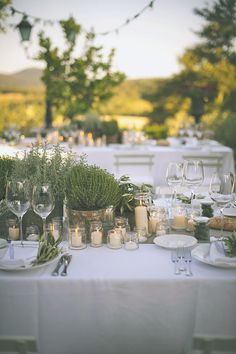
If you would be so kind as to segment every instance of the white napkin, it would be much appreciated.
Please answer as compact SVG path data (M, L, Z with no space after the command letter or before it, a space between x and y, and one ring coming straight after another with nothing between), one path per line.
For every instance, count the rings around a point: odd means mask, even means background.
M0 267L4 268L13 269L28 267L30 266L31 262L35 259L36 259L38 249L39 248L35 246L39 243L31 243L31 245L27 244L26 246L20 246L20 242L14 241L16 242L12 242L12 244L14 248L14 259L10 259L10 246L4 257L0 259Z
M224 247L224 243L220 241L215 241L217 242L212 241L209 247L208 257L212 262L217 263L236 263L236 257L230 257L225 254Z

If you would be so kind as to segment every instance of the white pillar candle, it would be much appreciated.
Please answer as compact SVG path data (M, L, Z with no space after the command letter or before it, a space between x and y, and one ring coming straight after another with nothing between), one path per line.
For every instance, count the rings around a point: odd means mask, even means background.
M145 227L148 232L148 223L147 210L146 206L145 206L140 205L135 207L135 223L137 228L141 228Z
M120 248L121 246L121 234L118 232L112 232L114 233L110 233L109 238L109 240L110 246L116 248Z
M14 240L18 240L19 238L19 228L17 227L12 226L14 227L9 227L8 231L9 233L9 239Z
M82 236L78 229L75 229L75 231L71 231L71 246L74 247L81 247L82 243Z
M157 227L158 226L160 225L160 219L155 217L150 217L149 222L149 229L150 233L156 233Z
M186 219L184 215L177 215L175 216L174 217L172 223L172 228L175 229L185 229L186 225Z
M91 234L91 241L92 245L93 245L97 246L102 244L102 232L98 230L99 231L93 231Z

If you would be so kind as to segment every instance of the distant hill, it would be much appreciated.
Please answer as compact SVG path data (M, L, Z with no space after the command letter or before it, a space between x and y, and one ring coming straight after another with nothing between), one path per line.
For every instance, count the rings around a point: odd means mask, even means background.
M29 68L31 69L27 69L11 74L0 74L0 91L4 92L11 91L17 92L22 91L26 91L30 90L39 91L43 90L44 87L42 81L41 82L42 71L41 69L33 68Z

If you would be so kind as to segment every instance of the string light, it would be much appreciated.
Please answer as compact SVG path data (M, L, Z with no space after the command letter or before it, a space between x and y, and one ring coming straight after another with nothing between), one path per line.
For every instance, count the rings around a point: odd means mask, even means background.
M138 18L148 9L152 9L156 0L151 0L148 4L137 13L129 18L128 18L120 25L110 30L102 32L95 33L95 35L99 35L104 36L114 33L119 34L120 30L124 27L128 25L132 22ZM19 10L12 6L10 7L11 15L13 16L17 14L22 16L22 20L25 19L30 19L33 24L31 23L32 27L41 23L45 26L49 25L52 26L55 24L61 22L58 20L44 19L31 15L27 14L24 12ZM19 28L20 24L16 26L10 23L9 27L14 28ZM89 32L83 29L84 34Z

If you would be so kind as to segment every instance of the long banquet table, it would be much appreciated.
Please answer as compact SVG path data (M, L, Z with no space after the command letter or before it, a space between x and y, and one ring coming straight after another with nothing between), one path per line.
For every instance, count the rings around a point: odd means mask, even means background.
M174 268L170 258L170 251L160 248L153 244L144 244L137 251L111 250L104 246L100 248L89 247L81 251L69 250L73 256L67 277L52 277L50 274L55 265L50 265L34 270L5 272L0 270L0 335L31 335L36 337L40 354L164 354L180 354L186 352L190 347L192 336L197 333L220 335L236 335L236 269L226 269L218 268L193 260L192 264L193 276L174 275Z
M200 156L207 157L216 154L222 154L223 158L223 171L228 172L234 172L234 159L233 150L230 148L213 142L216 144L201 145L193 147L191 146L147 146L143 145L137 146L128 146L122 145L103 147L93 147L73 146L72 150L78 155L82 154L86 154L88 163L97 165L112 173L116 173L117 172L115 164L115 155L121 153L129 155L130 153L138 155L149 153L154 155L153 164L151 171L146 168L146 172L144 166L138 167L132 167L133 174L141 175L144 170L144 173L152 175L154 179L155 186L162 185L166 185L166 171L169 162L183 162L185 156ZM127 169L131 166L125 166L123 169L123 174L127 173Z

